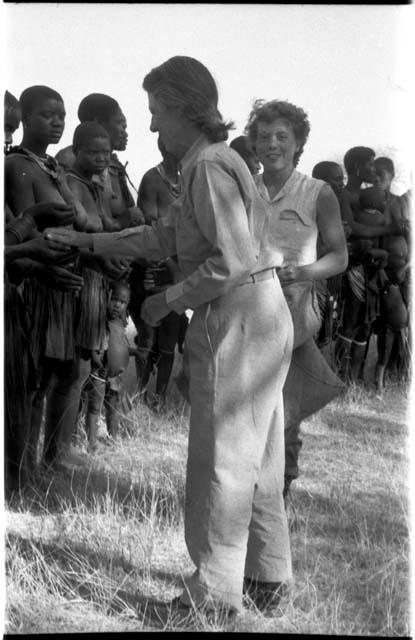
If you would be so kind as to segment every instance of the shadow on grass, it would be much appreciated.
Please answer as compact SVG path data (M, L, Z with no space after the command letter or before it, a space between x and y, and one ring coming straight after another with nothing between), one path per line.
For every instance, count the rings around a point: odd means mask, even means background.
M97 606L100 610L104 609L106 614L122 614L137 617L144 623L163 626L163 612L166 617L170 609L170 604L152 598L137 590L136 584L145 573L127 562L124 556L93 552L80 543L63 546L23 537L15 534L8 534L6 540L6 574L13 571L13 562L17 555L24 559L28 566L35 565L42 584L54 592L58 591L64 596L72 598L76 596ZM160 570L151 571L152 578L166 583L170 586L179 588L183 585L181 578L176 574ZM125 584L131 585L131 589L117 588L118 584L124 587ZM49 576L53 574L53 583Z
M405 502L401 496L392 494L386 491L377 491L372 488L371 493L353 490L347 498L336 496L336 483L326 495L317 491L310 492L305 489L297 488L291 489L289 499L287 503L287 513L291 531L300 535L305 529L325 538L327 542L342 539L346 542L366 538L372 546L407 542L409 538L408 515L405 511Z
M184 485L177 487L177 483L154 483L142 481L134 481L130 478L106 469L95 469L91 466L85 467L78 466L71 469L60 469L53 474L43 475L37 484L25 487L20 493L15 493L7 498L7 508L12 511L18 511L28 509L33 513L58 513L69 506L76 507L83 505L88 508L93 508L102 500L107 500L110 496L112 502L126 515L141 519L145 518L152 514L171 523L179 522L182 516L184 503Z

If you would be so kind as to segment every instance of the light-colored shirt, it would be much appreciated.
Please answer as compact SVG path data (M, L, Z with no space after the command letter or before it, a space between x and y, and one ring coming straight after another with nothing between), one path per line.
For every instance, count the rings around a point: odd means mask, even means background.
M177 255L179 268L184 276L184 280L166 289L166 302L171 309L179 313L187 309L193 309L224 294L247 279L250 274L256 271L260 245L266 213L265 205L258 193L252 177L243 159L225 143L210 143L206 136L200 135L182 159L180 168L184 184L183 192L170 207L167 216L155 221L152 225L126 229L117 233L93 234L93 251L103 255L117 255L156 260Z
M259 192L267 207L267 216L261 248L261 260L274 266L289 265L300 266L313 263L317 258L317 240L318 236L317 215L317 199L320 192L325 183L321 180L315 179L300 173L294 169L289 178L274 198L270 198L269 193L263 179L263 173L254 177Z

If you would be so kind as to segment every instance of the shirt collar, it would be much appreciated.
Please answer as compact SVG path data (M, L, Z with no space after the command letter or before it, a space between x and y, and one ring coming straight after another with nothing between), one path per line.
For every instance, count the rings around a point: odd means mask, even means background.
M201 134L195 141L185 154L180 163L180 172L185 180L199 152L211 144L205 134Z
M269 202L275 202L283 197L292 190L300 175L298 171L294 169L285 183L281 189L275 197L271 199L267 188L264 182L263 178L263 174L259 174L255 179L258 189L263 197Z

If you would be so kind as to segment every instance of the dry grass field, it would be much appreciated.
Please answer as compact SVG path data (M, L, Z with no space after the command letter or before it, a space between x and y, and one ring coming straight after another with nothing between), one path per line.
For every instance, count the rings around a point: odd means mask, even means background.
M137 400L135 408L123 418L122 437L114 446L101 445L97 453L85 456L84 464L43 478L42 485L26 491L6 505L6 610L5 631L12 634L85 632L172 631L181 628L165 606L166 616L161 621L154 616L154 604L167 601L180 593L181 577L193 571L183 540L183 507L188 421L187 412L173 407L163 416L156 416ZM237 618L231 631L240 632L347 635L410 636L410 613L408 391L390 384L382 396L353 386L344 398L328 406L304 425L300 478L293 485L289 514L295 579L280 617L268 618L250 608ZM184 630L223 631L227 629L220 620L208 623L202 614L188 623ZM80 428L77 448L85 450L85 434Z

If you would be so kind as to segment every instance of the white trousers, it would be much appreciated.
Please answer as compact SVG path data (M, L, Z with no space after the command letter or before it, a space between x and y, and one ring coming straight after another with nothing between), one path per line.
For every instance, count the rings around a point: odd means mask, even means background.
M292 575L288 528L282 493L284 472L284 425L282 391L291 358L293 335L291 316L277 277L259 282L240 285L227 294L195 310L186 335L185 359L190 385L189 392L191 409L187 471L185 517L185 537L189 553L196 567L195 573L186 582L182 601L199 606L225 605L238 610L242 608L242 589L244 576L268 582L287 581Z

